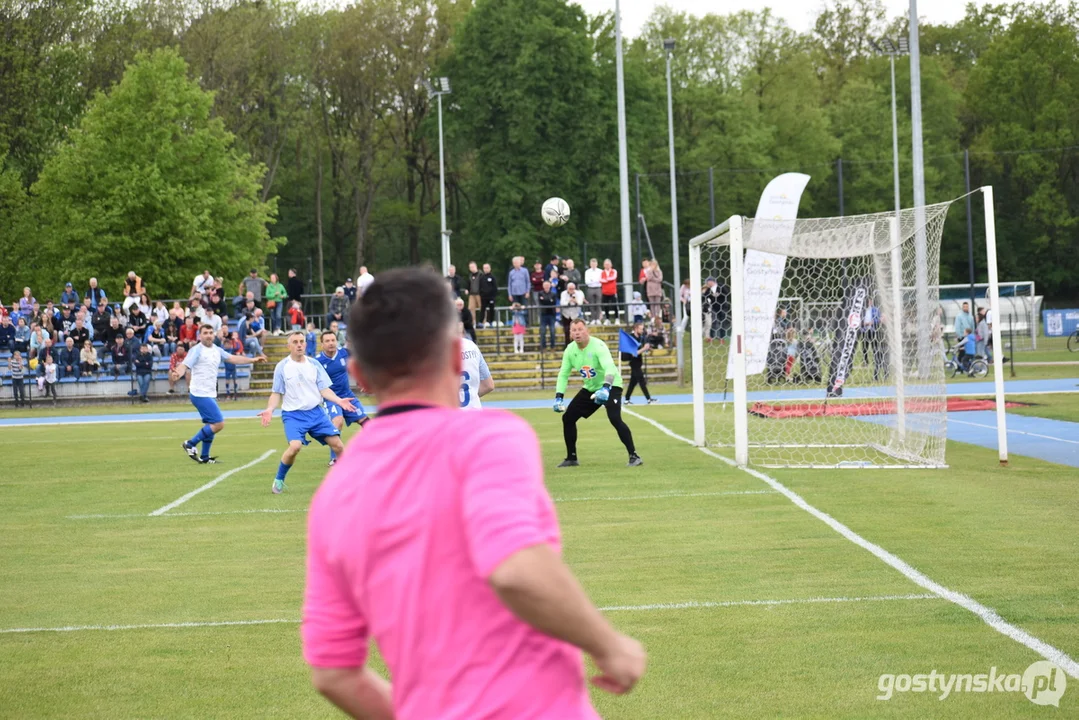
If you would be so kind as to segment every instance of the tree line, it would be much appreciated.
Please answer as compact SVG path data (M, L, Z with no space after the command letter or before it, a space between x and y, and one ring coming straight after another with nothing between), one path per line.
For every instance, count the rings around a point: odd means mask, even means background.
M49 289L93 275L117 285L128 269L138 269L157 292L181 296L204 266L237 280L252 266L281 271L293 266L319 290L330 289L366 264L374 270L440 258L437 107L418 80L450 77L452 93L444 97L448 223L455 264L476 260L507 268L512 255L621 258L613 16L590 16L565 0L361 0L346 6L267 0L0 0L0 297L7 299L28 283ZM799 214L821 216L881 211L893 206L889 60L875 53L871 40L907 34L906 17L888 18L881 0L828 0L810 32L798 33L768 10L697 16L660 7L624 49L631 198L639 175L640 211L661 264L671 261L664 38L677 41L671 62L682 241L730 214L752 214L765 183L781 171L802 171L812 176ZM969 151L972 186L995 186L1001 279L1036 280L1040 293L1062 302L1079 297L1075 270L1079 156L1079 9L1076 5L1012 3L971 8L957 24L921 26L923 127L927 202L955 199L965 192L964 151ZM962 202L951 209L941 252L942 282L967 281L966 212ZM909 58L896 60L903 205L912 204ZM556 230L541 223L539 205L553 194L567 199L573 210L569 224ZM985 272L980 202L972 209L979 280Z

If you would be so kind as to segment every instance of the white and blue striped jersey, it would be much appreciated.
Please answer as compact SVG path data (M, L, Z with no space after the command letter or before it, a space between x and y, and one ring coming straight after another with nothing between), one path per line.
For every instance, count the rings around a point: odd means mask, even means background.
M320 392L331 387L331 381L322 365L306 357L298 362L287 356L276 365L274 375L272 392L282 395L282 412L310 410L321 405L324 401Z
M338 348L333 357L327 356L325 352L319 353L315 358L323 367L330 379L333 392L340 397L354 397L350 384L348 370L349 351L345 348Z
M481 381L491 377L488 366L476 344L469 339L462 337L461 342L462 363L461 384L459 395L460 407L467 410L478 410L482 408L479 395L479 386Z

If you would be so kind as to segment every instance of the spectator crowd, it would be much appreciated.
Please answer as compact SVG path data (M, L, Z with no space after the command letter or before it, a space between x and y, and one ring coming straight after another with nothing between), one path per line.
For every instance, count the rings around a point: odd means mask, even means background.
M166 357L173 370L197 340L199 326L206 324L214 328L217 344L233 354L261 355L266 336L305 329L308 355L317 352L319 326L335 331L343 344L348 311L375 279L365 266L354 281L350 277L326 299L325 316L308 317L304 310L304 284L295 269L289 269L284 281L272 272L266 279L254 268L234 287L208 269L193 278L187 302L152 300L147 282L134 271L130 271L115 296L91 277L86 287L78 290L68 281L60 291L58 303L51 298L40 301L29 286L15 302L0 301L0 359L5 359L17 407L25 401L25 383L36 382L41 394L56 398L56 384L62 380L107 379L130 376L135 383L129 394L146 403L156 362ZM558 349L569 343L569 325L580 316L592 325L647 324L649 336L663 338L662 324L671 319L671 302L663 292L663 275L656 260L643 260L632 304L619 302L619 275L610 260L590 259L583 273L572 259L553 255L547 263L535 262L530 272L522 255L514 258L504 284L500 284L489 263L469 262L467 275L458 275L455 266L449 266L446 281L459 310L465 330L475 339L475 328L514 326L513 333L523 335L528 326L540 327L541 350ZM226 365L226 394L235 397L238 389L233 365ZM499 317L497 307L504 298L509 314ZM563 344L556 343L557 327L562 326Z

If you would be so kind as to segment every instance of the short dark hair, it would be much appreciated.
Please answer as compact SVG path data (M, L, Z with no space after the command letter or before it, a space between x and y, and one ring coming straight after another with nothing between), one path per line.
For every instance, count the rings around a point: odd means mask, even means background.
M570 324L571 326L578 323L582 324L586 324L585 320L582 317L578 316L572 320Z
M321 334L320 336L320 340L326 336L326 335L330 335L334 337L336 340L336 335L333 331L328 329L324 329Z
M350 311L347 331L355 359L363 371L376 385L419 374L441 362L448 345L446 338L453 335L460 319L457 311L447 294L442 276L429 266L392 269L383 273L367 289L362 303L354 304Z

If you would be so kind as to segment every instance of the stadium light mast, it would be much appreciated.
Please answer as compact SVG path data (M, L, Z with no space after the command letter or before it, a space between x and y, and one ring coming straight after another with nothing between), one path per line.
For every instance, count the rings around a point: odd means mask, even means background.
M624 296L626 305L631 302L633 288L632 279L633 275L631 247L628 168L623 63L621 21L619 0L615 0L615 39L616 61L617 113L619 156L621 233Z
M428 79L421 80L428 93L429 98L437 98L438 104L440 192L440 215L441 229L440 236L442 275L447 275L450 262L450 234L447 229L444 154L443 115L442 108L442 96L451 93L450 83L448 77L439 77L437 89Z
M906 38L901 37L897 44L887 37L877 42L870 39L870 44L879 55L886 55L890 58L891 72L891 101L892 123L893 169L894 195L896 218L900 218L901 204L897 116L895 64L896 57L908 54L909 50L909 45Z
M678 229L677 195L673 115L672 78L671 66L673 54L676 44L675 39L665 39L663 45L666 55L666 70L669 150L672 237L674 294L679 293L681 284L680 273L680 253ZM672 297L675 307L675 320L681 322L681 309L678 297Z
M916 305L918 348L918 374L923 377L928 374L932 356L929 340L929 331L928 274L928 247L925 224L925 196L920 65L919 26L917 10L917 0L909 0L909 40L911 95L913 188L913 201L915 212L915 248L917 300Z

